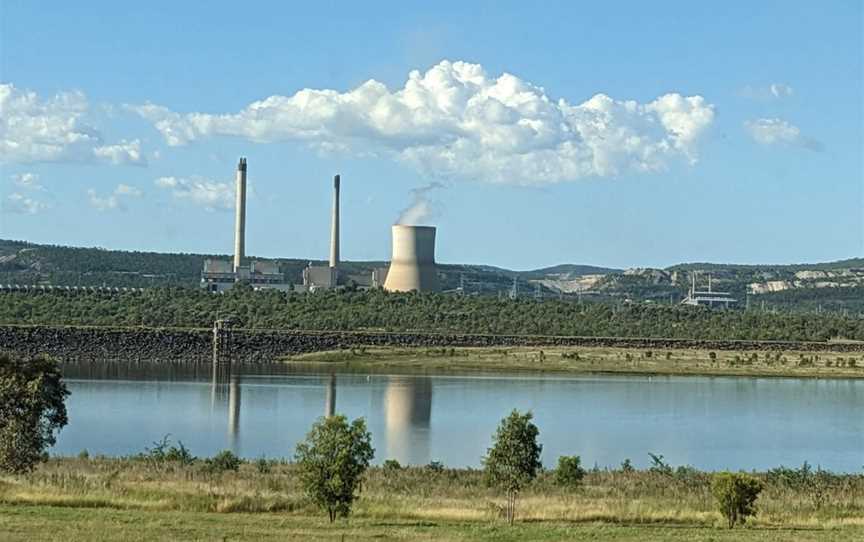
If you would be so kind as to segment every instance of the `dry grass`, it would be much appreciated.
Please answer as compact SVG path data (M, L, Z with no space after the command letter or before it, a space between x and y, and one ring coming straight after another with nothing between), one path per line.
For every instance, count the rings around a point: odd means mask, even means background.
M159 467L140 460L110 458L86 459L56 458L26 476L0 478L0 504L127 510L235 513L273 513L316 517L319 513L302 495L292 464L273 463L268 473L259 472L254 464L243 464L239 472L209 473L198 463L187 466L167 463ZM525 521L638 525L694 525L711 528L722 524L709 492L709 475L689 469L676 473L605 471L589 472L580 488L560 488L547 471L519 497L518 516ZM484 484L481 472L475 470L411 468L397 469L371 468L353 515L369 520L480 522L497 520L503 501L498 492ZM759 500L759 512L753 526L793 528L864 528L864 475L831 476L818 486L790 485L764 476L769 483Z

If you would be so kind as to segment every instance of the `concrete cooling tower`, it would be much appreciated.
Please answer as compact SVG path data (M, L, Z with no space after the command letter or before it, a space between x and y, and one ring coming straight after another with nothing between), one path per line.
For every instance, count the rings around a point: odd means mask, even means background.
M440 290L434 257L435 240L436 228L428 226L393 225L392 230L392 258L384 285L385 291L398 292L416 291L421 292Z

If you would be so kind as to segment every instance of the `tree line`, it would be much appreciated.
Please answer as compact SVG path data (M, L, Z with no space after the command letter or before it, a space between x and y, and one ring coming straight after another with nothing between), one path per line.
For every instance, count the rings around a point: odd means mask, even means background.
M252 291L247 287L237 287L224 294L216 295L188 288L160 288L125 294L4 293L0 305L0 324L178 327L209 327L216 318L234 317L245 327L265 329L348 330L498 334L521 334L738 340L824 341L836 338L864 340L864 320L858 316L833 313L794 313L753 310L709 310L703 307L633 304L579 303L554 299L501 299L485 296L461 296L433 293L389 293L378 290L345 290L302 294L273 291Z

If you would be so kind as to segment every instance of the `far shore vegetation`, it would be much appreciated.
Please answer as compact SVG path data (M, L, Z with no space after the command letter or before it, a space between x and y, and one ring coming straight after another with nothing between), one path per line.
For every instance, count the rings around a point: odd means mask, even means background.
M574 347L447 348L358 347L354 348L287 356L281 359L283 363L355 370L385 371L390 370L482 371L522 371L564 373L607 373L673 375L766 376L816 378L864 378L864 353L785 351L720 351L688 349L659 349Z
M221 296L189 288L156 288L140 292L76 294L52 291L37 293L4 293L0 305L0 324L22 325L209 328L217 318L232 317L238 319L242 326L256 329L425 332L465 334L500 334L605 337L628 337L733 340L828 341L838 339L864 342L864 318L859 314L774 312L759 309L712 310L702 307L620 302L614 303L581 302L566 300L501 299L490 296L464 296L430 293L393 294L379 290L359 291L350 290L317 292L311 295L270 291L252 292L249 287L238 286Z

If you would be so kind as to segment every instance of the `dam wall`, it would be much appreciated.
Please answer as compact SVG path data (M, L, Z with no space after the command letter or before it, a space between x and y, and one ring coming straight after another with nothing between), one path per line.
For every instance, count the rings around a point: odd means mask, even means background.
M864 352L864 343L769 341L735 341L645 338L570 337L564 336L455 334L316 331L236 329L231 332L230 356L237 363L271 363L285 356L314 352L347 349L366 346L428 348L475 347L496 348L519 347L595 347L670 350L690 349L726 351L763 351ZM213 353L212 331L207 329L70 327L23 326L0 326L0 350L27 356L46 354L64 361L107 361L111 360L153 362L211 362Z

